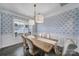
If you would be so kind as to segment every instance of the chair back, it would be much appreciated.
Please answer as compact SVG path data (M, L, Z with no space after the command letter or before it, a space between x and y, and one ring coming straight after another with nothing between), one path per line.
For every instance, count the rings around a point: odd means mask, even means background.
M26 46L27 45L26 38L23 36L21 36L23 40L23 46Z
M33 44L30 39L26 38L27 43L30 49L31 48L32 49L33 48Z
M26 38L29 49L29 53L32 55L36 54L35 53L35 48L31 40L27 38Z
M66 40L64 44L64 49L63 47L62 55L66 55L67 53L68 48L70 44L74 44L72 40Z

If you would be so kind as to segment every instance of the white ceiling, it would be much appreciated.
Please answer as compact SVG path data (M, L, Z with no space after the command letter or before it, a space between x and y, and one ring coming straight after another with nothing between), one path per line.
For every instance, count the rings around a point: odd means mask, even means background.
M33 17L34 15L34 9L33 5L35 4L32 3L3 3L5 4L0 4L0 8L3 8L7 10L15 12L20 13L27 16ZM37 13L41 13L42 15L46 16L50 14L52 11L52 13L58 11L59 9L60 8L61 8L59 4L60 3L40 3L35 5L37 5L36 9L37 7Z

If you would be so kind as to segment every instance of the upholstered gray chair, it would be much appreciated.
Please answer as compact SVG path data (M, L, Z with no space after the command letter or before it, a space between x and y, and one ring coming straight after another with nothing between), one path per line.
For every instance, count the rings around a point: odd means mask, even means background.
M68 55L68 56L73 54L75 48L77 48L77 46L74 42L73 40L69 39L68 39L64 41L64 45L60 50L60 48L56 46L55 49L56 56L57 55L62 55L63 56Z
M39 53L41 51L36 47L34 46L30 39L26 38L28 46L29 46L29 53L34 56L35 55Z
M26 55L26 52L28 49L29 48L27 42L26 43L26 38L23 36L21 36L23 40L23 47L24 55Z
M75 48L77 48L77 47L73 40L69 39L71 40L67 40L65 41L63 50L62 55L72 55Z

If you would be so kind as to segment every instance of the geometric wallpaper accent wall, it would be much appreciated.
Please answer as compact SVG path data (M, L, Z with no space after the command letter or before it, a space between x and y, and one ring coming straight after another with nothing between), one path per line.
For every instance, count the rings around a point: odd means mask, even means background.
M2 13L1 14L1 29L2 41L2 47L9 46L11 44L13 44L14 40L13 25L13 19L11 15L10 14Z
M77 8L71 9L73 10L66 11L63 13L53 16L49 17L50 18L45 19L43 24L38 24L38 33L45 32L51 33L56 35L60 37L62 37L60 36L64 37L64 39L68 37L68 38L75 37L75 36L78 37L79 35L79 7ZM76 39L75 38L75 40L76 40Z
M2 44L1 41L1 13L0 15L0 49Z
M1 14L2 15L1 18L2 18L1 23L1 29L2 31L1 30L2 34L12 34L13 32L13 19L11 15L7 14L3 14L5 13Z
M19 41L23 42L22 41L21 39L17 39L15 38L14 29L14 19L20 19L24 20L25 19L18 16L17 15L15 12L16 15L13 15L12 12L9 12L9 14L6 10L6 12L0 12L1 15L0 20L1 21L0 24L0 33L1 31L0 35L1 33L0 37L1 35L0 39L1 43L1 48L5 47L19 43L21 42Z
M79 8L76 8L75 11L76 11L74 17L75 21L74 19L74 35L77 37L79 37Z

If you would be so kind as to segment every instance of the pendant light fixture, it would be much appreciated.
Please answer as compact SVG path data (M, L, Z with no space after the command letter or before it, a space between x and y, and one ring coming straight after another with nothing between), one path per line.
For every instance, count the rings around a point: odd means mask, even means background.
M37 14L36 8L36 4L34 4L34 20L32 19L29 20L29 25L34 25L36 23L43 23L44 21L44 16L39 13Z
M34 4L34 19L36 23L43 23L44 21L44 16L39 13L37 15L36 8L36 4Z

